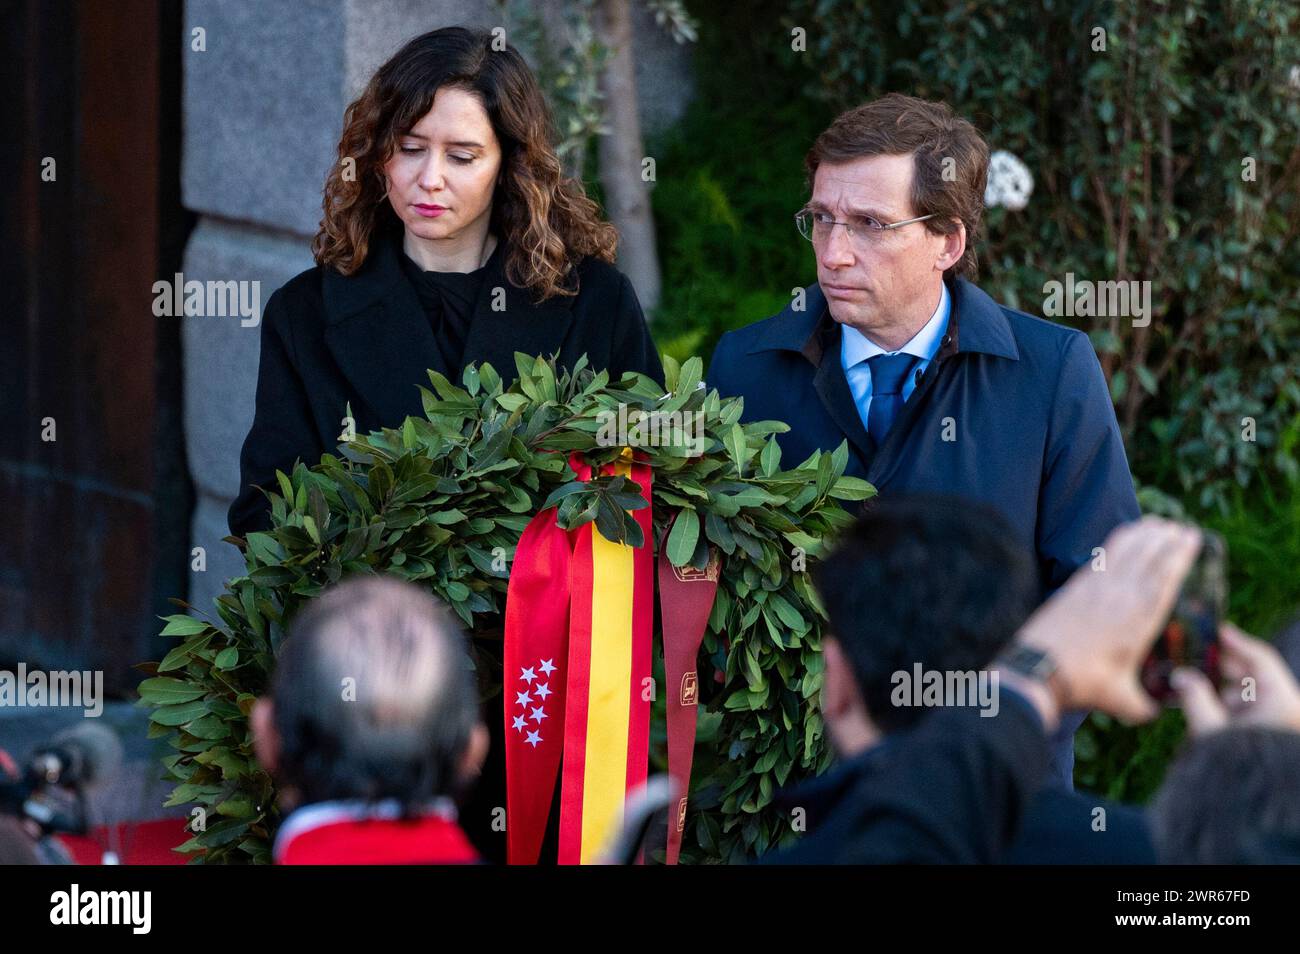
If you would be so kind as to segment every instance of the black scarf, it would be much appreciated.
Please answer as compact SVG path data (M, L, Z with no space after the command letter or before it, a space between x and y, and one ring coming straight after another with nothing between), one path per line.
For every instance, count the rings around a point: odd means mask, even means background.
M404 272L413 285L430 324L448 376L454 381L458 380L469 330L479 295L491 290L485 287L488 274L498 267L504 243L500 241L483 267L467 273L426 271L403 251L398 253Z

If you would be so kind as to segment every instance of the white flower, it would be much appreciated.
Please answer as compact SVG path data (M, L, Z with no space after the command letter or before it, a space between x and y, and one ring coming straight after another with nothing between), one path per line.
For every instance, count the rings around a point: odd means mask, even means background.
M1294 65L1290 67L1289 76L1289 85L1293 88L1300 89L1300 65Z
M984 200L987 207L1002 206L1013 211L1019 211L1026 207L1034 185L1032 176L1027 166L1016 156L1004 150L997 150L990 157L986 190Z

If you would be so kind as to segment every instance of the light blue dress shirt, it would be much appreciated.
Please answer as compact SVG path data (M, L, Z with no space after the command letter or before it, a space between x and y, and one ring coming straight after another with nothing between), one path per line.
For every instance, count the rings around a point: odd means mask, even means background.
M940 347L948 325L951 305L947 285L941 282L941 297L935 312L925 325L898 351L887 352L856 329L842 324L841 361L853 399L865 427L867 423L872 395L872 376L868 360L876 355L905 353L917 356L919 360L903 385L902 398L906 403L915 389L917 373L925 371Z

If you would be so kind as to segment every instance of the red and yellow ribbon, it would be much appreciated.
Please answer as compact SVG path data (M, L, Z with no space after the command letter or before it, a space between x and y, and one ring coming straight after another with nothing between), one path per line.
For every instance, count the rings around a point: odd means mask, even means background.
M639 548L607 541L590 522L571 532L557 527L554 509L539 513L525 529L517 548L507 594L503 684L506 728L508 858L512 864L537 862L560 764L559 863L591 863L622 827L625 796L646 781L649 740L654 583L652 514L649 506L628 513L642 527L643 543ZM627 451L623 458L603 467L601 473L626 475L650 502L652 469ZM591 468L575 455L570 462L579 480L590 480Z

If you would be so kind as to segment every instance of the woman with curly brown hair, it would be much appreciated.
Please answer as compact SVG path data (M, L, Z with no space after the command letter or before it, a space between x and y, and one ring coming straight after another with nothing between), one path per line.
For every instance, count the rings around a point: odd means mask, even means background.
M581 355L615 379L631 370L662 380L662 369L632 284L612 265L618 236L577 182L564 177L551 142L549 111L533 74L517 51L486 33L447 27L413 39L383 65L347 111L337 159L324 184L324 218L311 247L317 264L273 293L264 312L254 421L241 451L241 491L228 512L229 528L235 536L269 527L269 504L258 487L275 488L275 470L289 471L298 457L310 466L335 447L350 424L357 434L399 425L406 416L423 414L418 385L428 384L427 368L458 382L467 364L490 363L508 385L516 376L514 353L558 355L561 366L571 367Z

